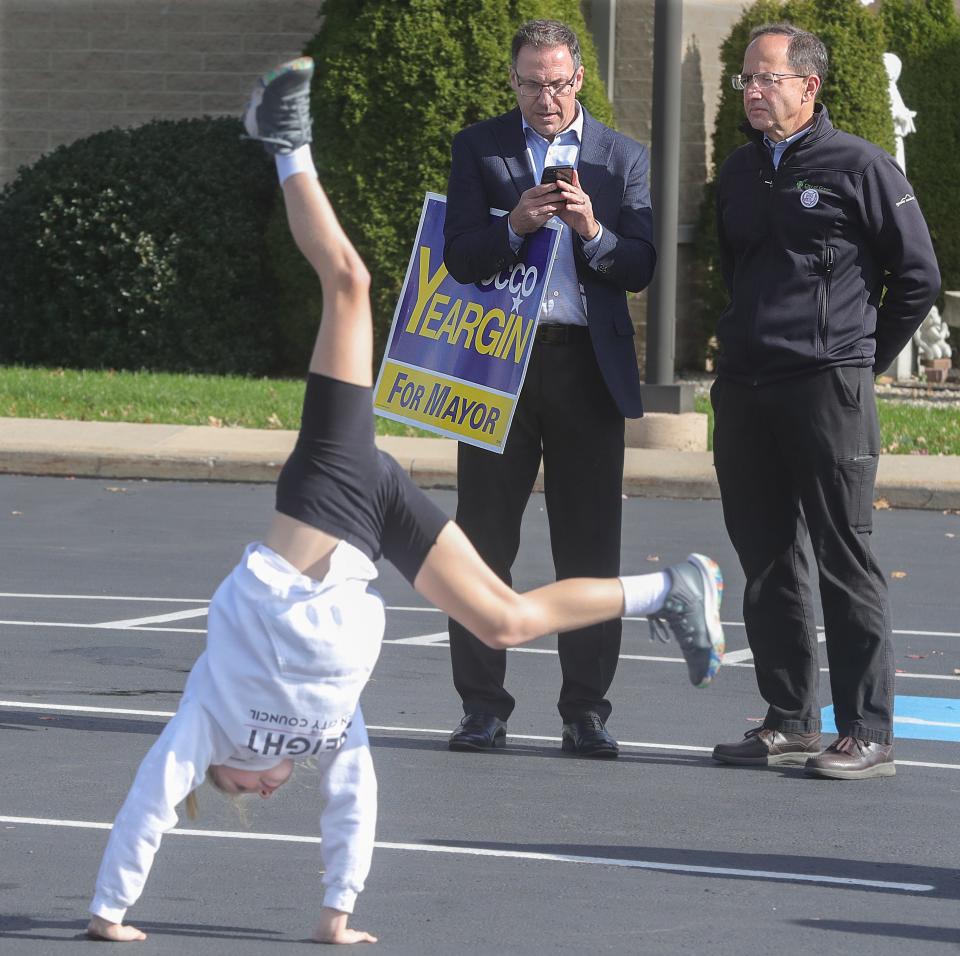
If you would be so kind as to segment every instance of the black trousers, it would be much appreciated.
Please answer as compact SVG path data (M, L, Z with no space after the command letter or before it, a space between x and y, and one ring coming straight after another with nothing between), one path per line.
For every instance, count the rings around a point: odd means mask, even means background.
M894 664L886 580L869 549L873 498L879 451L879 431L871 368L840 367L764 386L749 386L718 378L711 395L715 413L714 456L726 526L746 576L744 618L760 691L769 706L764 726L788 732L812 732L820 729L817 637L805 545L809 536L819 576L832 695L838 732L883 744L892 741Z
M520 545L521 520L543 457L545 498L556 578L615 576L619 573L624 449L624 420L610 396L596 362L587 328L572 330L572 341L545 342L542 335L536 340L504 453L500 455L465 443L459 444L457 521L487 563L506 583L512 583L511 569ZM619 619L560 635L558 647L563 679L558 706L563 721L576 720L587 710L596 710L604 721L612 710L606 695L617 666L622 625ZM452 618L449 627L453 680L466 713L486 713L507 720L516 701L505 689L506 652L489 649Z

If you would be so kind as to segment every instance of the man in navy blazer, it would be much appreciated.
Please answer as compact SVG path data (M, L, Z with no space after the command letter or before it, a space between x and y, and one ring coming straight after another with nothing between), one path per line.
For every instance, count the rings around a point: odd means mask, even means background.
M519 548L521 518L542 461L552 551L557 578L613 576L619 572L625 418L642 416L639 377L626 292L643 290L651 281L655 263L646 148L594 119L575 99L584 78L577 35L561 22L544 20L525 23L513 38L510 80L519 108L462 130L454 139L447 198L444 259L449 272L461 283L477 282L508 268L522 256L525 238L552 218L564 227L523 386L503 455L463 443L459 444L457 520L486 561L507 582ZM563 723L563 750L583 755L616 758L619 746L605 727L612 708L606 696L617 666L621 631L620 619L559 636L558 648L563 678L558 705ZM504 688L506 652L488 649L453 619L449 625L454 684L463 701L464 718L449 740L451 750L480 750L503 745L514 699ZM573 166L554 184L540 184L544 167ZM510 214L490 222L490 207L508 210Z

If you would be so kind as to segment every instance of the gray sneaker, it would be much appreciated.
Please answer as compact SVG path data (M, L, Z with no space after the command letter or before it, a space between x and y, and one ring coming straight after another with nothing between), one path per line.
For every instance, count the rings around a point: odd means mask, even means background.
M723 581L719 566L708 557L698 554L690 554L684 562L666 569L672 583L663 605L657 612L648 615L652 636L666 643L673 637L678 642L687 664L691 682L697 687L703 688L709 684L719 669L725 648L725 643L719 613L722 597Z
M310 87L315 63L311 57L300 57L277 67L261 76L254 89L244 115L244 124L248 138L263 143L269 153L288 154L303 145L311 142Z

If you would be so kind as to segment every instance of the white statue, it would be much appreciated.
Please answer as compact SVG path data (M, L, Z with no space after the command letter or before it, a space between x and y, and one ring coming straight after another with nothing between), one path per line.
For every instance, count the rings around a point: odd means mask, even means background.
M935 304L913 336L913 341L919 351L920 356L926 360L952 357L952 350L948 340L949 334L949 329L943 320Z
M906 106L896 84L902 71L902 62L896 54L888 52L883 55L884 66L888 76L888 92L890 101L895 141L895 157L902 171L906 172L904 142L904 137L915 131L914 117L918 114ZM897 358L894 367L894 374L897 381L903 381L911 378L914 371L914 363L913 343L908 342Z
M907 107L896 85L902 70L902 62L896 54L888 52L883 54L883 61L889 80L888 89L894 128L896 150L895 157L901 169L906 172L905 155L903 141L905 136L916 131L914 120L917 113Z

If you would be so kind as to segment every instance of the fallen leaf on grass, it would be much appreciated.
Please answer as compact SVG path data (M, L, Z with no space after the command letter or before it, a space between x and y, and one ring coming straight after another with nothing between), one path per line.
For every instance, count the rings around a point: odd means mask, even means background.
M874 510L889 510L891 506L890 507L889 501L884 498L878 498L874 501L873 506Z
M891 577L895 579L901 579L907 577L907 572L897 570L892 572L891 573Z
M279 417L276 413L272 413L267 420L267 424L269 428L280 429L283 427L283 423Z
M223 420L214 416L208 416L208 424L210 427L221 428L223 427Z

